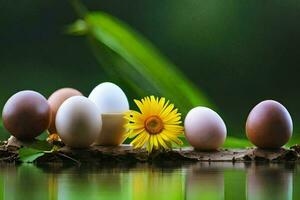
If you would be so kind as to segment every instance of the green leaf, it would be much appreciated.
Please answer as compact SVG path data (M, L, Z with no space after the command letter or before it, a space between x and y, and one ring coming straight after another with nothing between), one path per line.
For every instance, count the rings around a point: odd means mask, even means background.
M50 151L53 147L54 146L48 143L48 142L44 140L39 140L37 139L31 142L23 142L23 144L25 147L34 149L42 151Z
M46 153L40 150L31 148L24 147L20 149L19 150L19 157L20 161L30 163L34 162L36 159L44 155Z
M127 25L110 15L103 12L87 12L84 17L67 28L68 32L77 35L87 34L87 35L93 51L102 68L110 75L110 79L120 84L123 89L126 85L126 90L135 98L140 98L144 96L152 95L163 96L175 103L184 114L193 107L201 105L212 106L212 105L205 95L192 83L186 78L184 74L180 71L170 62L146 39L138 33L133 30Z
M43 133L36 137L38 140L46 141L46 140L48 137L48 131L44 131Z
M184 115L192 108L201 105L215 108L214 106L199 88L194 85L182 72L165 57L145 38L123 22L116 18L106 13L100 11L96 12L89 12L79 1L73 0L72 2L75 9L81 18L67 28L68 33L79 36L86 35L88 39L91 48L97 60L100 64L102 68L108 75L109 79L119 84L122 88L126 90L128 96L132 98L139 98L150 95L164 96L176 105ZM224 147L239 148L252 146L248 140L231 137L228 137L225 142ZM190 145L183 137L184 146ZM130 142L128 139L126 142Z

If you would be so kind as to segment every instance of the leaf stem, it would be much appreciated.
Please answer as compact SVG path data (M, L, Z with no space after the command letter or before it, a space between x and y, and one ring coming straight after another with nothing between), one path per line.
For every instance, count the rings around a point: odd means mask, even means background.
M81 162L65 154L57 152L57 154L61 156L71 160L75 162L75 164L76 162L79 167L81 164Z

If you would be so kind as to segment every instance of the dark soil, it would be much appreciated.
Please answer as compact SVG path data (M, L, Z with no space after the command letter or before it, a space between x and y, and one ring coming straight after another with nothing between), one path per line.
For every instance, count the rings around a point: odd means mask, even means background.
M109 165L124 167L130 166L139 163L150 163L167 166L174 166L189 162L268 162L295 162L300 160L300 146L297 145L290 148L270 149L249 148L243 149L222 149L215 151L206 152L202 151L197 151L190 147L183 148L164 151L158 151L148 154L144 149L137 150L128 145L122 145L116 147L92 146L87 149L72 149L65 146L52 153L48 153L38 158L34 163L38 165L72 165L76 164L77 165L86 164L94 166ZM3 142L0 147L0 162L18 163L19 161L18 149L23 147L19 141L11 141L9 142Z

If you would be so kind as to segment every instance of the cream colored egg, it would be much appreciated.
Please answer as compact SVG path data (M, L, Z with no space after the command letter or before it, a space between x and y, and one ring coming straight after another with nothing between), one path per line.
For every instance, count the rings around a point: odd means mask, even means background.
M222 146L226 138L227 132L225 124L221 117L214 111L209 108L205 107L196 107L189 111L184 121L185 135L188 141L195 149L202 150L215 150Z
M111 113L107 114L102 114L102 129L98 137L95 142L96 145L107 146L117 146L121 144L124 141L126 132L125 125L128 121L124 118L124 114L114 113Z
M68 146L75 148L85 148L91 145L95 140L98 136L100 132L102 127L102 123L100 111L94 103L87 98L82 96L75 96L67 99L60 107L57 112L56 117L56 127L60 137L63 142Z

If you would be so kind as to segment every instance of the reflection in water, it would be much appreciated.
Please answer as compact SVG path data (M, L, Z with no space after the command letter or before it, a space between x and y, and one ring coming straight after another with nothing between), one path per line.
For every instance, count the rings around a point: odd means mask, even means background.
M105 199L121 199L119 198L127 199L128 195L128 184L124 183L123 187L121 186L121 182L123 174L119 172L109 171L103 171L100 173L93 173L79 172L75 169L71 170L68 170L63 173L59 175L58 182L58 199L80 199L84 198L93 199L98 199L101 197L105 197Z
M186 199L190 200L197 199L247 199L251 200L268 199L293 199L300 199L299 192L300 180L296 178L299 174L297 166L291 169L287 169L283 166L277 165L251 165L246 167L244 164L218 163L200 163L173 169L159 168L148 165L142 165L131 169L121 168L100 169L76 168L64 169L60 171L46 171L31 165L22 165L18 167L12 166L0 166L0 199L27 199L36 200L47 199L51 200L86 199L133 199L140 200L147 199L151 200L162 199Z
M48 176L42 172L39 168L34 167L25 164L20 167L12 167L7 166L1 169L1 178L3 179L3 183L2 187L3 187L2 199L25 199L29 198L34 199L46 199L49 195L47 188L48 184Z
M132 195L130 199L138 200L143 199L155 200L160 199L169 199L176 200L183 199L184 195L184 174L180 171L174 171L159 169L154 169L150 167L147 167L142 170L134 170L129 173L129 177L131 186L131 193Z
M267 199L274 200L292 200L293 177L293 173L288 170L284 170L277 165L265 166L254 165L247 170L247 199L252 200L269 200Z
M186 199L191 200L202 200L206 199L215 200L224 199L224 172L217 168L204 166L202 165L207 163L202 163L202 164L192 166L187 170L186 181Z
M49 194L48 199L51 200L57 200L58 198L57 199L58 193L58 184L57 175L55 174L49 174L48 179L48 188Z

